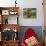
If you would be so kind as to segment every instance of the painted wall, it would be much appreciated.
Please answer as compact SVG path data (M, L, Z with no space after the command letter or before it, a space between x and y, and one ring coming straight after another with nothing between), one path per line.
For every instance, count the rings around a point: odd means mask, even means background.
M43 9L42 2L44 1L40 0L17 0L18 5L16 5L20 7L19 12L19 24L22 26L43 26ZM35 19L30 19L32 18L28 19L24 19L23 16L23 8L37 8L37 18ZM8 0L10 1L6 0L0 0L0 6L5 7L3 6L7 7L11 6L15 6L15 5L14 1L16 0ZM9 20L10 20L10 19L9 18Z
M42 26L43 24L43 11L42 0L25 0L23 6L22 4L22 8L19 9L22 11L20 11L20 16L19 21L20 19L20 25L25 26ZM37 18L35 19L24 19L23 16L23 12L24 11L20 9L23 9L24 8L37 8Z
M16 0L0 0L0 6L2 7L6 6L4 7L14 6L15 3L13 2Z

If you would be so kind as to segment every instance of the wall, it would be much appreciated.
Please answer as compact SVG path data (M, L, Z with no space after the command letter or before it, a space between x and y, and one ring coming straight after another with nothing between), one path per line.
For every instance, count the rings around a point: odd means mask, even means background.
M21 20L20 23L20 25L25 26L42 26L43 24L43 11L42 0L25 0L23 6L22 4L22 8L20 9L21 11L20 10L21 13L20 12L20 16L19 20ZM25 8L37 8L37 18L35 19L24 19L23 16L23 12L21 12L22 11L24 10L21 10L21 9ZM22 23L23 23L23 24L22 25Z
M14 6L15 3L13 2L16 0L0 0L0 6L2 7L6 6L4 7Z

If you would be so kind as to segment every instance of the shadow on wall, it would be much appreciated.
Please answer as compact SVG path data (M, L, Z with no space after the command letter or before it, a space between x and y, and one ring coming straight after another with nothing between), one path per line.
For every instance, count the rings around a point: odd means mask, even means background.
M38 38L41 43L43 43L43 33L42 26L30 26L32 27L26 26L21 26L20 29L19 35L20 43L22 39L24 35L24 34L28 28L32 28L34 31L35 32L36 32Z

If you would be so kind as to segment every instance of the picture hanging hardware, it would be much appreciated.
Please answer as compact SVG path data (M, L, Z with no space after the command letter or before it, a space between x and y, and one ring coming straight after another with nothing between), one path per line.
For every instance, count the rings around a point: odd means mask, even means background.
M42 4L43 6L43 3Z

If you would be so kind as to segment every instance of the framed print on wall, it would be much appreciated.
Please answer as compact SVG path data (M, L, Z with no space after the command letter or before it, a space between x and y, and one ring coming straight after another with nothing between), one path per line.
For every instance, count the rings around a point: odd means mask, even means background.
M9 10L2 10L2 15L9 15Z
M23 17L26 18L36 18L37 10L36 8L23 8Z

